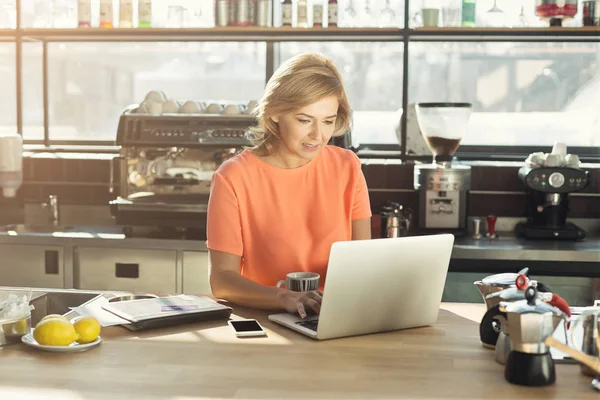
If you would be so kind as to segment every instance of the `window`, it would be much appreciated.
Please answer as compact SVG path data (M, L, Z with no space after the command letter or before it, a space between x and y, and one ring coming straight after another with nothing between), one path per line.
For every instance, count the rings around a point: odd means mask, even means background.
M127 106L141 102L150 90L163 90L169 98L177 100L226 100L246 103L261 96L265 86L266 48L265 43L233 43L211 42L189 43L176 42L138 43L49 43L48 48L49 140L80 140L111 141L115 139L119 116ZM23 84L26 100L24 105L25 139L42 139L43 133L41 46L37 45L25 46L27 53L24 63L28 75Z
M529 146L550 146L556 141L566 141L569 146L600 147L600 43L548 42L537 41L485 42L486 37L470 36L467 40L439 42L411 30L390 33L393 42L327 42L327 36L314 42L273 42L275 66L302 52L318 52L332 59L341 72L353 111L352 144L374 150L399 150L402 104L407 101L407 147L410 155L423 155L423 145L414 111L414 103L457 101L474 103L474 109L464 144L467 151L497 151L500 146L518 147L509 151L517 153ZM179 100L223 100L245 102L262 96L267 68L267 44L263 42L74 42L48 42L48 128L50 141L114 141L119 117L127 105L139 103L150 90L163 90L169 98ZM42 43L25 40L23 44L23 133L26 140L42 140L44 131ZM405 0L339 0L339 27L403 27ZM477 27L547 27L548 23L535 15L537 0L476 0ZM213 25L214 2L186 0L153 1L153 25L159 27L207 27ZM22 2L21 19L24 27L67 27L76 24L76 0L56 0L50 8L44 0ZM0 102L6 106L0 109L0 129L14 131L16 123L15 43L0 43L0 71L5 78L0 83L6 94ZM409 28L421 27L423 8L440 8L438 23L445 27L449 16L454 16L455 24L460 25L461 0L410 0ZM7 0L0 10L0 27L14 26L14 0ZM580 0L576 18L562 22L565 27L581 26L583 4ZM408 88L403 87L403 63L409 65ZM91 24L98 24L97 6ZM439 30L439 35L450 35L449 31ZM275 15L281 4L275 2ZM493 8L502 12L490 13ZM496 35L488 31L481 34Z
M16 133L16 88L15 43L4 43L0 42L0 90L2 94L0 97L0 132L5 133Z
M565 141L570 146L600 146L600 44L596 43L411 43L410 47L408 103L424 102L465 101L474 103L474 111L471 117L467 135L462 143L470 145L551 145L556 141Z
M305 52L317 52L332 59L342 76L350 104L354 112L353 119L352 141L355 146L362 143L399 143L394 130L400 118L397 112L402 106L403 43L393 42L362 42L306 43L288 42L280 44L280 55L279 64L295 55Z

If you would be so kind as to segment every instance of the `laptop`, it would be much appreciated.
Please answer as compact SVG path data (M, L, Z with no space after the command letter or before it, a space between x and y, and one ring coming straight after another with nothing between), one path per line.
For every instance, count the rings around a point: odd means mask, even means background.
M320 314L301 319L297 314L285 313L269 315L270 320L314 339L322 340L432 325L437 319L455 237L450 234L335 242L331 248Z

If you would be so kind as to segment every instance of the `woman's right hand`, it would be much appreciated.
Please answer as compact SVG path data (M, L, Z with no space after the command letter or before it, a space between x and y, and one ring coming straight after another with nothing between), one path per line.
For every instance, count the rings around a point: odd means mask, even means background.
M323 294L321 291L297 292L287 290L281 291L280 299L280 303L285 310L290 313L298 313L302 319L307 316L307 312L313 311L314 313L319 314L320 312Z

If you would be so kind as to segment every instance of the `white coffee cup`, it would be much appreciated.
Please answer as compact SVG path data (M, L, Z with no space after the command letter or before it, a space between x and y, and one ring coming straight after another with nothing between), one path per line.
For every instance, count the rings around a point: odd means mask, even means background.
M544 165L547 167L556 167L560 166L560 156L553 154L546 154L545 161Z
M180 104L175 100L170 99L163 103L162 108L162 113L178 113L180 108Z
M168 100L166 94L162 91L161 91L154 90L149 92L146 96L144 100L146 101L153 102L157 102L162 103Z
M199 113L203 110L202 109L201 105L197 102L192 100L187 100L179 109L179 113L190 114L195 114Z
M242 114L244 110L242 105L234 104L228 104L223 110L223 114L230 115L237 115Z
M206 107L205 112L209 114L221 114L223 110L222 106L220 104L216 103L211 103Z

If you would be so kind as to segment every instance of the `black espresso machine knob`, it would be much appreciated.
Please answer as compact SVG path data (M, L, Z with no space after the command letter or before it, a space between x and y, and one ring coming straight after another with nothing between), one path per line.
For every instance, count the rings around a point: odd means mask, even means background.
M523 183L529 188L537 191L549 193L567 193L576 192L584 189L589 184L589 172L578 168L558 167L544 167L532 168L528 166L522 166L519 170L518 174Z

